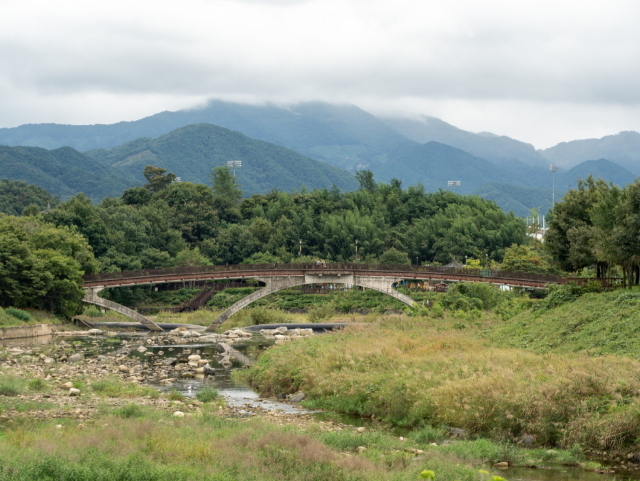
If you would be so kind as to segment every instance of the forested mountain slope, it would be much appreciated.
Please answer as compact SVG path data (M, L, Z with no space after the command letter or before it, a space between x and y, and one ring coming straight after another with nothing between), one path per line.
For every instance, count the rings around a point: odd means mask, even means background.
M66 198L82 192L95 199L101 199L107 196L118 196L126 189L138 183L119 174L116 170L69 147L65 147L53 150L34 147L14 147L0 146L0 178L23 181L43 188L52 194Z
M156 139L141 138L110 150L101 149L87 152L88 156L115 169L132 180L142 179L142 171L147 164L164 168L180 177L184 181L203 183L209 182L208 177L214 167L225 165L232 160L240 160L243 166L235 170L238 181L245 194L263 193L276 189L288 191L302 187L317 188L336 186L349 191L357 187L357 181L345 171L280 146L250 138L238 132L209 124L196 124L175 130Z

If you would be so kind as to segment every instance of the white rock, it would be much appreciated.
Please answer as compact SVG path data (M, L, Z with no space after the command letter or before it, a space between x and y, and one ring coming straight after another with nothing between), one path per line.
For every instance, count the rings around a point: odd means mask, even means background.
M62 390L63 389L69 389L73 387L73 384L71 382L67 382L61 385Z
M193 355L188 356L188 361L199 361L201 358L201 356L197 354L193 354Z
M137 351L142 353L143 352L147 351L147 348L143 347L145 346L141 346L137 348Z
M174 418L175 417L183 418L185 417L185 413L181 411L177 411L173 413Z
M281 333L286 333L288 330L288 328L284 326L282 326L275 329L275 330Z
M193 337L192 336L191 332L187 331L181 331L182 333L182 337L187 338Z
M100 329L91 329L86 332L91 335L102 335L104 331L103 331Z
M199 332L195 331L188 331L191 333L191 337L199 337L202 335Z
M79 396L80 394L80 390L75 388L70 388L69 391L68 395L71 396Z

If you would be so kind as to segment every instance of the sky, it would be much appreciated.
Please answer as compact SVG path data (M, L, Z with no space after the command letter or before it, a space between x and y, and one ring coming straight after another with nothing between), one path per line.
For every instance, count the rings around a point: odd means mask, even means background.
M376 115L418 117L422 115L435 116L465 130L506 135L544 149L562 141L605 136L624 130L640 130L640 2L633 0L583 1L474 0L149 0L0 0L0 127L13 127L27 123L91 124L135 120L162 111L197 107L210 99L286 105L310 100L354 104Z

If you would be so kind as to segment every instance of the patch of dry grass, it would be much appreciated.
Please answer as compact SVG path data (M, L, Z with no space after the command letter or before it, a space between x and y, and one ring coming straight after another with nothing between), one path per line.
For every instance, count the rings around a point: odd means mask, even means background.
M596 449L615 449L635 442L640 422L640 361L611 355L597 358L578 355L538 354L522 350L495 348L466 330L444 329L445 319L435 326L429 318L385 319L374 327L352 327L341 334L318 336L303 342L283 345L268 351L246 375L247 380L264 393L276 394L301 390L309 396L313 406L377 417L399 425L415 425L423 423L459 427L474 433L503 439L529 434L535 436L538 442L551 445L557 443L568 447L577 442Z

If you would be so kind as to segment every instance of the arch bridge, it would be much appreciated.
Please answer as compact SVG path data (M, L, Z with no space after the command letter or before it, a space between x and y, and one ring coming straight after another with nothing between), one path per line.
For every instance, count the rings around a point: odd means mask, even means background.
M558 276L480 269L395 265L372 265L351 263L331 264L298 264L227 265L186 267L93 274L84 276L85 302L117 311L140 322L151 330L163 330L154 323L134 310L97 296L105 288L206 280L223 280L254 279L266 285L237 302L224 311L206 330L210 332L232 315L258 299L281 290L301 285L325 283L338 283L355 285L384 293L410 306L415 306L415 301L394 288L403 280L415 281L468 282L481 282L525 288L544 288L549 284L562 283L565 279Z

